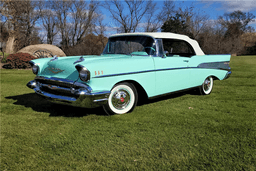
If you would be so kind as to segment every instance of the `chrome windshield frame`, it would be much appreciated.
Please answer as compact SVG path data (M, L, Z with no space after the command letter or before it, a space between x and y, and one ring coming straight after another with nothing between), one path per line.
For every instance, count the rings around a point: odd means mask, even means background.
M165 55L163 47L163 43L162 39L159 38L155 39L156 49L156 56L153 57L163 57L161 58L165 57ZM161 46L158 44L161 43Z

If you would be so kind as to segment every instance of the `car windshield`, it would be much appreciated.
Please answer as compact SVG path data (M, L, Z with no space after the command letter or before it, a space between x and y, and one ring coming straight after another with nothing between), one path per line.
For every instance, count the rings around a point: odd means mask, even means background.
M103 54L118 54L143 55L141 56L153 55L156 53L154 39L150 37L146 36L118 36L120 37L115 37L109 38L108 42L103 52Z

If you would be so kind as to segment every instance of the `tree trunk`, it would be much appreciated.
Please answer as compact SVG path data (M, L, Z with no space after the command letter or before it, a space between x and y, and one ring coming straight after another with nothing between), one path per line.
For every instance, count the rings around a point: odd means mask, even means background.
M14 53L14 45L15 37L14 36L10 36L7 41L6 46L6 53L10 54L13 53Z

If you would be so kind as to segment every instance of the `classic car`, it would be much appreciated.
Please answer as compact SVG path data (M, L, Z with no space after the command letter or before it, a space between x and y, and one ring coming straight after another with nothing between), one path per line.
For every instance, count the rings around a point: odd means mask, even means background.
M213 88L213 80L223 80L228 78L232 72L229 66L231 55L205 55L196 41L184 35L169 33L148 33L128 33L118 34L110 36L105 48L101 55L58 57L39 59L30 61L33 72L36 76L34 80L28 82L27 87L34 89L35 93L48 99L54 102L68 104L88 108L102 106L107 114L123 114L133 111L140 97L145 96L148 98L152 98L178 91L193 88L198 88L198 92L203 95L209 95Z

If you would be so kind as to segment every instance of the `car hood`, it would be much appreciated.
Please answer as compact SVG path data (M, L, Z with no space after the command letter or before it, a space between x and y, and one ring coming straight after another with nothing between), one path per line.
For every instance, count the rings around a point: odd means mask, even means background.
M96 56L98 55L83 56L61 57L57 59L51 58L34 60L33 62L38 63L40 67L40 72L38 76L52 77L56 77L61 78L72 80L74 81L78 79L78 72L75 67L75 66L79 64L87 68L91 73L91 78L99 76L107 75L126 72L143 70L152 69L152 65L147 65L147 62L152 63L152 59L148 56L138 56L110 54L108 55L104 55ZM139 63L144 64L140 65Z

